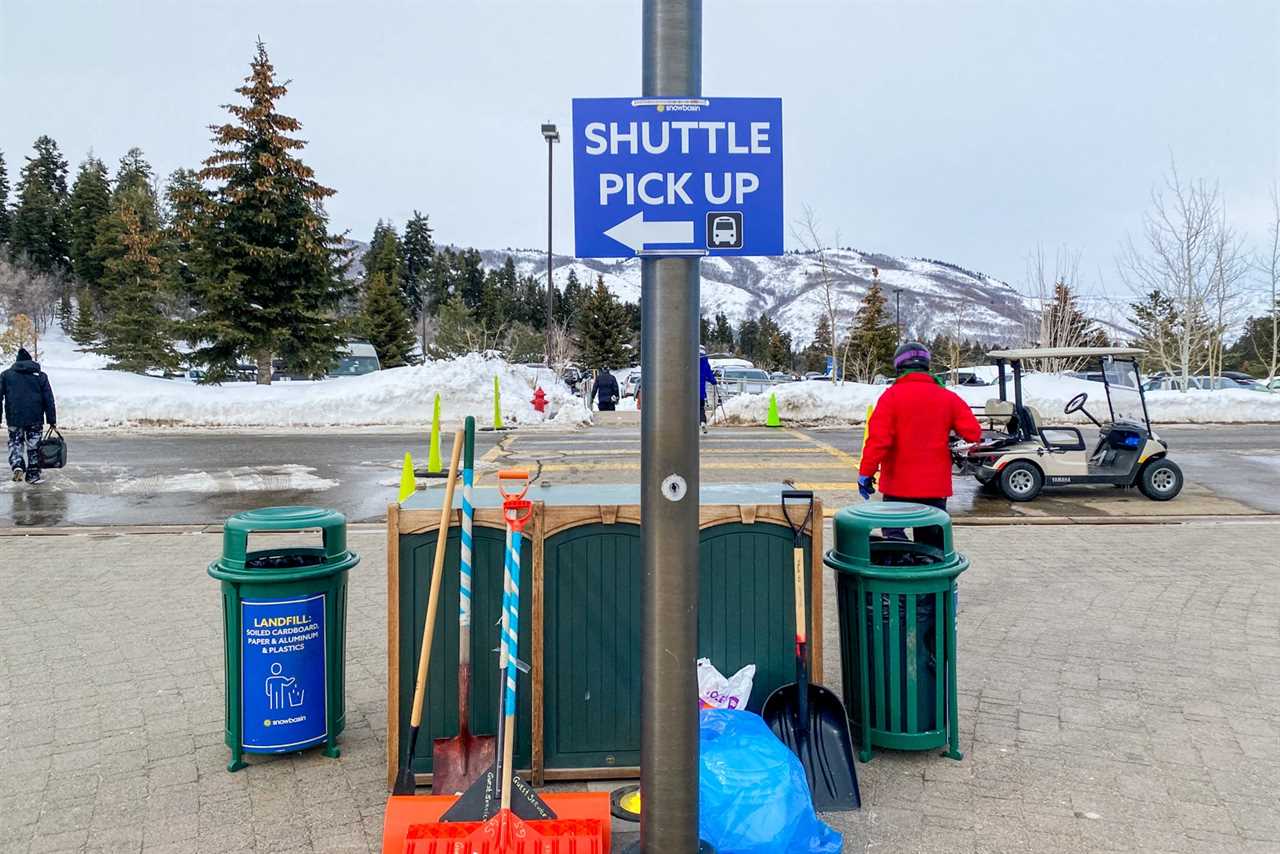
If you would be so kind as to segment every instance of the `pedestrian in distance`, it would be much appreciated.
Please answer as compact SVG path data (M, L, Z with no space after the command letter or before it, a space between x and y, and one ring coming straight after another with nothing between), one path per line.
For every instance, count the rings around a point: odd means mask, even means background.
M601 368L597 375L592 391L592 397L596 399L598 410L602 412L614 411L619 398L619 387L616 379L607 368Z
M875 474L879 471L879 487L886 501L910 502L930 505L944 510L952 493L952 465L950 438L952 431L969 443L981 440L981 427L967 403L953 392L942 387L929 372L931 356L926 346L917 341L907 341L896 349L893 365L899 377L880 397L871 417L859 470L858 490L865 500L875 493ZM906 534L900 529L885 529L885 537L904 540ZM921 536L922 543L942 547L940 537L929 543Z
M47 376L25 348L19 348L14 365L0 375L0 402L8 430L8 460L15 482L25 480L30 484L40 483L41 477L37 449L44 423L56 428L56 411L53 393Z
M718 386L718 382L708 360L705 347L700 346L699 366L700 372L699 384L700 388L700 402L699 415L701 431L705 435L708 431L706 408L708 397L708 385Z

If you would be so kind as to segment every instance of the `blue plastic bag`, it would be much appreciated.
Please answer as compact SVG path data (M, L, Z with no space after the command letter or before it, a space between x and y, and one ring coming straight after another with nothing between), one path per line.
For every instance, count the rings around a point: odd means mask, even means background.
M804 771L798 759L777 739L759 715L741 710L709 709L700 711L699 829L702 839L711 844L719 854L841 854L842 835L820 821L814 812Z

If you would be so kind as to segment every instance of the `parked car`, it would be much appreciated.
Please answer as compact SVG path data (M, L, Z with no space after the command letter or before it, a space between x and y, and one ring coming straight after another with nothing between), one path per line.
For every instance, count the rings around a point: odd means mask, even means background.
M770 378L776 382L781 382L783 383L795 381L796 377L790 373L780 371L776 372L772 372L769 374Z
M723 368L716 372L718 382L722 394L727 397L743 394L759 394L766 393L775 385L768 372L758 368Z
M624 376L620 378L619 384L622 397L634 397L638 392L640 386L641 376L641 370L637 367L629 370Z
M1188 378L1190 390L1242 390L1263 391L1267 390L1257 381L1243 382L1224 376L1212 377L1204 375L1197 375ZM1183 390L1183 380L1181 376L1171 375L1161 378L1149 380L1143 387L1144 391L1163 390Z
M371 343L366 340L358 339L350 339L346 343L329 375L333 377L366 375L382 369L375 349Z
M808 372L803 375L802 379L805 381L831 381L832 378L830 374L819 372Z

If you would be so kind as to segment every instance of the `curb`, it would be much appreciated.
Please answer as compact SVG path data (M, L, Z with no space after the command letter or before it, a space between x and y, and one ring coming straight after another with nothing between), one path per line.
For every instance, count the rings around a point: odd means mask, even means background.
M1203 524L1280 524L1280 514L1257 513L1238 515L1188 515L1115 517L1095 516L984 517L962 516L953 517L953 527L1009 527L1032 526L1131 526ZM0 538L80 536L105 537L137 535L222 534L222 524L176 524L172 525L119 526L0 527ZM347 527L348 533L381 533L386 531L385 521L349 523Z

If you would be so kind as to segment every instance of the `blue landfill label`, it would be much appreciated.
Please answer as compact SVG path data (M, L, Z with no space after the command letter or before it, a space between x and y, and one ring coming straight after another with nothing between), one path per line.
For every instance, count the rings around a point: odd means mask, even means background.
M302 598L242 600L241 683L243 748L250 752L283 752L303 749L324 741L327 736L327 683L325 621L325 597L324 593Z

